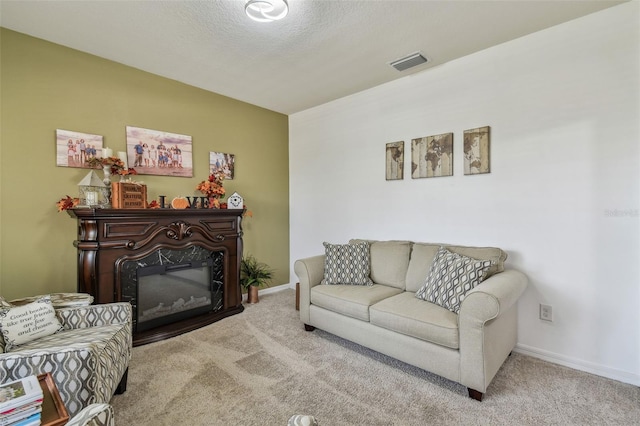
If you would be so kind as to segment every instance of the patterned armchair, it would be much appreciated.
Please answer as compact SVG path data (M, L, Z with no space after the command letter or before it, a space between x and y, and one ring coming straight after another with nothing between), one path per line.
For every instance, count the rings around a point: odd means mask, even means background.
M56 308L56 315L63 327L63 331L22 344L5 352L5 343L0 333L0 383L28 376L50 372L58 389L67 410L72 417L93 403L108 403L114 393L123 393L126 389L127 376L132 347L131 320L132 312L130 303L111 303L78 307Z
M114 426L115 422L114 417L114 412L112 406L108 404L100 403L102 404L92 404L82 410L67 423L66 426Z

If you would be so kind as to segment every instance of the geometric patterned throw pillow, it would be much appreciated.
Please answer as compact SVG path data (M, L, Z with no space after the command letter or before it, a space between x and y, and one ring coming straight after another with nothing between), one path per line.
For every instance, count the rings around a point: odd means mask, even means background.
M325 259L324 278L320 284L336 285L338 284L351 285L373 285L370 275L370 244L367 242L362 242L351 244L338 245L324 242L325 252Z
M22 306L0 307L0 330L6 345L5 350L8 351L15 346L46 336L53 334L64 329L57 318L49 296L47 295L31 303Z
M460 306L466 294L482 282L485 278L489 269L496 263L492 260L479 260L455 253L440 247L434 259L424 285L416 293L417 298L437 304L457 314L460 310Z

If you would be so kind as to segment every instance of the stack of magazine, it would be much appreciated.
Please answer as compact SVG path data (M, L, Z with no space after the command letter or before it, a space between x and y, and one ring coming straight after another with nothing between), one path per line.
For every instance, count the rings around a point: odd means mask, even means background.
M0 426L37 426L41 424L41 417L43 397L43 392L38 380L37 376L33 375L14 381L5 383L0 385Z

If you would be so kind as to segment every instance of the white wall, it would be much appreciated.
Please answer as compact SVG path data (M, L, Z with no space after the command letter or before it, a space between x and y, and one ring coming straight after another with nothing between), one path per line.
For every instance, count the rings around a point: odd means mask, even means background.
M397 81L290 116L291 261L323 252L322 242L345 243L349 238L394 239L503 247L509 254L508 266L525 271L531 282L519 304L518 351L640 386L640 234L639 191L640 129L639 2L628 3L504 44ZM410 179L411 138L454 132L454 177ZM491 174L463 176L462 130L489 125L491 129ZM405 140L405 180L385 181L385 143ZM552 305L555 319L551 324L538 319L539 302Z

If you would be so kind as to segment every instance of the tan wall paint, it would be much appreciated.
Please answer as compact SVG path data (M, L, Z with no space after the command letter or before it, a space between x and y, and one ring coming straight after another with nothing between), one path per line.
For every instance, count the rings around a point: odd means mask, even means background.
M72 244L76 236L76 222L65 212L57 213L55 203L65 195L77 196L77 184L87 173L86 169L57 167L55 159L55 132L57 128L102 135L105 145L117 152L126 148L125 126L129 125L193 136L194 178L187 178L141 175L137 177L147 184L149 201L159 196L196 195L195 185L207 177L209 151L233 153L236 157L236 178L225 182L227 193L240 192L254 216L243 221L245 250L277 270L272 286L289 282L288 123L287 116L58 45L2 28L0 35L1 123L0 144L0 294L8 299L36 294L76 290L76 251Z

